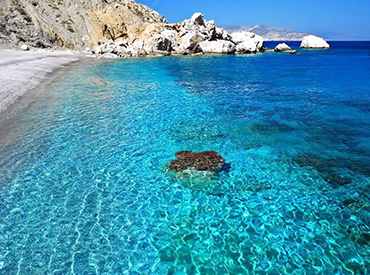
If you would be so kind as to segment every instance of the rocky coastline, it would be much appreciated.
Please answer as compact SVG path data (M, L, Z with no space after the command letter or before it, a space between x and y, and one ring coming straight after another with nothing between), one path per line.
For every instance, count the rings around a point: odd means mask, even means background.
M110 40L105 38L98 41L98 45L92 49L88 48L86 51L98 57L103 58L133 57L153 55L161 56L174 55L205 54L254 54L272 50L264 48L264 38L252 32L241 30L236 31L230 34L224 29L217 27L214 21L207 21L202 13L195 13L191 18L180 23L174 24L163 23L149 33L144 39L136 38L131 43L126 39ZM323 39L314 35L310 35L303 38L301 48L322 49L330 47L328 43ZM278 52L289 52L297 55L297 51L293 50L285 43L280 43L273 51Z
M202 13L195 13L191 18L179 23L169 24L165 18L157 12L132 0L97 0L86 2L69 1L68 4L63 2L53 3L49 0L30 1L24 0L3 0L6 5L0 6L0 48L6 47L26 51L34 49L53 49L62 50L67 49L83 51L97 57L108 58L147 56L185 55L194 54L247 54L264 52L264 38L252 32L245 30L239 30L229 33L224 29L216 26L213 20L207 21ZM311 35L303 38L301 48L329 48L328 43L321 38ZM275 52L288 52L287 48L281 51L278 46Z

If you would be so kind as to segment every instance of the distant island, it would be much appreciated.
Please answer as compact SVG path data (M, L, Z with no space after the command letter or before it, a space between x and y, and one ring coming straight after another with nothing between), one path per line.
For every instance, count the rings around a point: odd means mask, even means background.
M224 29L230 33L237 31L246 31L255 33L263 37L265 41L298 41L302 40L305 36L310 35L310 33L298 32L292 31L292 30L275 27L271 26L261 25L256 25L251 27L245 26L222 26Z

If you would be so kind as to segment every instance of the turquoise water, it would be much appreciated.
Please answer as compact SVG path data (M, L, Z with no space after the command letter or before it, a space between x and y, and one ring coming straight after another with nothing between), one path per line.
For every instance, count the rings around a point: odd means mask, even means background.
M243 56L176 57L111 61L89 61L76 66L52 84L16 116L0 127L0 274L160 274L367 274L370 270L370 43L333 43L333 49L326 51L303 51L301 55L269 53ZM216 150L224 156L231 168L216 175L192 172L177 175L167 171L166 166L179 150Z

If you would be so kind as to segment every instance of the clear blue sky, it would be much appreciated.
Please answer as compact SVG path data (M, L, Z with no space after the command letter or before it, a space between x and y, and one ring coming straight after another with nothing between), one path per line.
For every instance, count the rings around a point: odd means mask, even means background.
M285 28L297 31L310 32L320 35L328 39L361 40L370 40L370 0L285 0L279 1L267 0L263 1L259 0L231 0L227 1L215 0L137 0L137 2L142 3L156 10L166 17L171 22L178 22L188 18L195 12L199 11L203 13L208 20L214 19L217 25L233 25L250 26L261 24Z

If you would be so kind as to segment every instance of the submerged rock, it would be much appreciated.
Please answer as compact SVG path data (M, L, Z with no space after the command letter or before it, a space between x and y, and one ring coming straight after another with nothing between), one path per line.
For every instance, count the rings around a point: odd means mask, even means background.
M277 45L274 50L276 52L290 52L292 50L290 46L289 46L285 43L281 43Z
M300 48L313 49L325 49L330 48L330 45L324 39L314 35L309 35L304 37L300 46Z
M308 155L299 155L294 158L294 161L300 166L304 168L310 167L317 171L321 178L326 182L330 184L335 187L338 187L350 184L352 183L352 179L346 174L342 174L343 169L341 166L341 162L337 160L330 159L314 155L306 154Z
M370 209L370 205L358 199L347 199L343 201L344 206L348 207L349 208L360 209L364 209L368 210Z
M207 171L216 172L222 169L225 163L225 159L218 153L214 151L207 151L198 153L190 151L181 151L176 153L176 159L171 161L169 165L169 169L179 172L183 171L187 169L194 169L200 171Z

